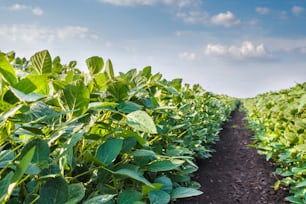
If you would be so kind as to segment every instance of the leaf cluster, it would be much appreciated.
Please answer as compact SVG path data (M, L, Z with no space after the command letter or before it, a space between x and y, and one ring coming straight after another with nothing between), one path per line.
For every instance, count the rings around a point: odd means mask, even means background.
M260 153L266 155L267 160L272 159L278 166L275 172L284 178L275 182L275 189L279 188L280 184L290 187L290 191L293 195L285 199L293 203L306 203L306 119L306 83L303 83L289 89L262 94L254 98L247 99L243 101L244 108L247 114L250 128L255 131L254 141L256 148L258 148Z
M15 58L14 53L0 54L0 133L0 202L15 203L120 203L168 203L172 200L201 194L200 185L191 179L192 174L199 167L194 163L196 157L208 158L212 151L211 144L217 141L222 122L226 120L235 106L235 100L225 96L219 96L203 90L199 85L191 86L183 83L181 79L165 80L160 73L152 74L149 66L139 71L132 69L125 73L115 74L110 60L105 61L100 57L96 56L86 59L88 73L78 70L76 61L72 61L67 65L63 65L59 56L52 59L48 51L44 50L34 54L30 60Z

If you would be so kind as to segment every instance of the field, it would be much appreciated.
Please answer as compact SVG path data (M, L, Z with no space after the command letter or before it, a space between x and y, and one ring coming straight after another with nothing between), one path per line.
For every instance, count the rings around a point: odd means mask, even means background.
M35 53L29 60L16 57L14 53L0 53L0 128L1 132L0 145L0 203L112 203L127 204L185 202L195 203L208 202L226 195L233 195L227 199L243 203L257 199L256 203L286 202L301 203L306 202L305 157L305 122L306 87L305 83L288 90L260 95L251 99L242 99L240 109L246 113L247 122L243 120L243 113L236 110L240 100L232 97L212 93L197 85L183 84L182 79L165 80L160 73L153 74L150 67L146 67L139 71L135 69L116 75L110 60L105 61L100 57L94 56L86 60L88 72L83 72L78 69L76 60L64 65L59 57L52 58L47 50ZM273 166L260 156L253 147L258 148L260 154L264 154L266 159L272 161L277 166L276 173L284 178L272 176ZM251 142L252 132L245 129L251 129L255 135ZM290 196L283 188L290 189Z

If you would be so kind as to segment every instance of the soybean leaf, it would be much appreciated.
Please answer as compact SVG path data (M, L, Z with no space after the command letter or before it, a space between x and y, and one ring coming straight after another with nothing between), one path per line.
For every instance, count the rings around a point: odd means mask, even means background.
M113 67L111 60L108 59L106 62L105 66L105 70L109 78L112 79L114 78L114 74Z
M4 54L2 53L0 53L0 74L1 78L3 78L9 85L13 85L17 83L17 77L14 69L7 60Z
M40 198L38 201L39 204L54 203L64 203L67 201L68 197L68 186L64 178L60 176L49 180L41 186L39 193L40 194Z
M119 194L117 202L119 203L117 204L131 204L137 201L140 201L142 198L142 194L139 192L135 190L127 190L123 191L123 192Z
M104 195L98 195L87 200L82 204L105 204L112 200L115 196L115 194L106 194Z
M128 114L126 118L126 123L131 127L138 131L140 131L152 134L156 134L157 132L157 130L153 120L145 111L139 110Z
M103 59L102 58L97 56L95 56L88 58L86 61L86 62L90 75L92 76L98 73L103 69L104 63Z
M118 108L118 110L124 113L130 113L141 109L142 106L139 105L133 102L129 101L122 101L124 102L120 102Z
M49 84L48 75L44 74L42 75L32 74L27 76L18 82L14 87L15 88L22 92L26 94L31 94L29 93L33 92L44 95L48 95L50 90Z
M177 168L185 162L181 160L156 160L158 161L154 161L147 166L148 170L152 172L169 171Z
M30 59L31 62L36 72L39 74L51 73L52 71L52 60L50 55L47 49L42 51L38 52L33 55Z
M145 195L146 195L150 192L154 190L160 190L162 188L163 184L159 183L153 183L152 185L155 187L153 188L149 186L145 185L142 186L142 194Z
M85 189L82 183L73 183L75 184L70 184L68 187L68 201L64 204L76 204L80 201L82 200L85 195Z
M164 191L160 190L156 190L149 192L148 197L149 195L150 204L166 204L170 202L170 195Z
M99 147L96 155L100 162L104 163L106 165L110 165L113 161L117 157L120 152L122 148L123 141L120 139L112 139L110 140L109 140L104 143Z
M140 174L140 173L134 170L126 169L121 169L115 172L118 174L123 175L131 178L141 182L153 188L155 187L146 179L146 178L141 175Z
M114 97L118 101L127 99L128 95L129 88L126 83L119 81L115 82L114 82L108 85L107 89L108 93Z
M34 146L25 153L21 159L18 165L17 166L16 170L12 179L11 184L18 182L22 177L29 165L33 157L35 150L35 146Z
M34 92L32 92L28 94L26 94L20 91L19 90L12 87L10 87L10 88L13 93L20 101L29 102L34 102L45 97L44 95L38 94Z
M157 157L156 153L154 151L150 150L143 149L139 149L135 151L131 154L135 157L143 157L147 156L152 157Z
M306 186L306 179L302 180L304 181L299 182L296 186L297 188L304 187Z
M302 204L303 202L303 200L297 197L293 196L289 196L285 198L285 200L290 202L293 203L298 204Z
M171 195L171 199L173 199L189 197L201 195L203 192L200 191L192 188L181 187L177 187L179 188L174 189Z
M70 110L74 110L73 116L79 116L83 114L87 111L90 96L89 91L85 85L80 81L79 81L75 84L70 84L65 87L62 93L61 98L63 102L63 105L67 107Z
M33 163L39 163L48 160L50 152L50 149L47 142L39 138L36 138L25 145L21 152L21 155L25 155L32 147L35 147L35 151L32 160Z
M13 172L9 172L0 182L0 200L1 204L4 198L7 194L8 192L8 188L10 184L11 180L12 179L14 174Z
M154 182L156 183L160 183L163 184L162 188L160 189L168 193L170 193L172 191L173 187L173 186L172 182L170 178L166 176L162 176L157 178L156 178Z

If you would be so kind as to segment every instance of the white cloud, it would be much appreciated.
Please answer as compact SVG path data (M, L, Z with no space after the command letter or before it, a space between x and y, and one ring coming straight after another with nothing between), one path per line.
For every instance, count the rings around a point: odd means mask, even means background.
M306 47L304 47L300 49L301 54L306 54Z
M269 13L270 11L270 9L266 7L256 7L256 12L261 15L265 15Z
M9 10L18 11L27 9L28 7L24 5L19 4L16 4L12 5L10 8L9 6Z
M177 18L182 20L184 22L188 24L206 23L207 23L209 16L207 12L195 11L191 10L187 12L178 12L176 15Z
M33 14L39 16L44 14L42 13L44 13L42 9L38 7L36 7L32 9L32 12Z
M183 52L178 54L180 55L178 55L180 59L189 60L191 61L196 59L197 57L196 53L192 52L188 52L187 51Z
M293 6L291 10L294 15L298 15L302 13L304 10L304 8L299 6Z
M27 5L19 4L15 4L9 7L0 7L1 9L5 9L13 11L19 11L26 10L31 11L32 14L39 16L43 15L44 11L39 7L25 6Z
M242 59L259 58L261 59L270 57L263 43L255 45L253 42L247 41L245 41L239 46L236 45L228 46L217 44L209 44L206 46L205 53L206 55L220 57L230 57L234 59Z
M240 24L240 20L236 18L234 14L232 12L228 11L225 13L220 13L216 15L211 17L211 23L217 25L223 25L225 27L229 27L233 26L238 25Z
M219 44L208 44L205 50L205 54L210 55L217 56L221 56L227 54L227 47L224 46Z
M52 42L55 40L62 40L74 38L82 39L88 37L89 37L89 33L88 28L76 26L69 26L54 28L44 26L32 25L28 25L22 24L18 25L0 25L0 39L13 42L17 42L19 41L27 43L32 43L41 41L44 42Z

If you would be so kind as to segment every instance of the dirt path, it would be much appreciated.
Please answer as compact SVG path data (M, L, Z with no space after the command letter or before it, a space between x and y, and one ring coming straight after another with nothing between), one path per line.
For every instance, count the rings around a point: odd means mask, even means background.
M247 146L247 145L252 143L251 139L252 133L244 128L245 123L244 118L244 114L237 110L232 113L232 118L228 123L224 125L223 129L220 134L220 140L215 146L216 151L211 159L198 161L199 170L194 179L201 183L202 187L201 190L205 193L199 196L175 202L181 204L234 204L238 203L245 204L278 204L287 203L282 200L289 194L283 190L274 191L273 187L276 177L271 173L274 171L274 167L262 156L258 155L255 149Z

